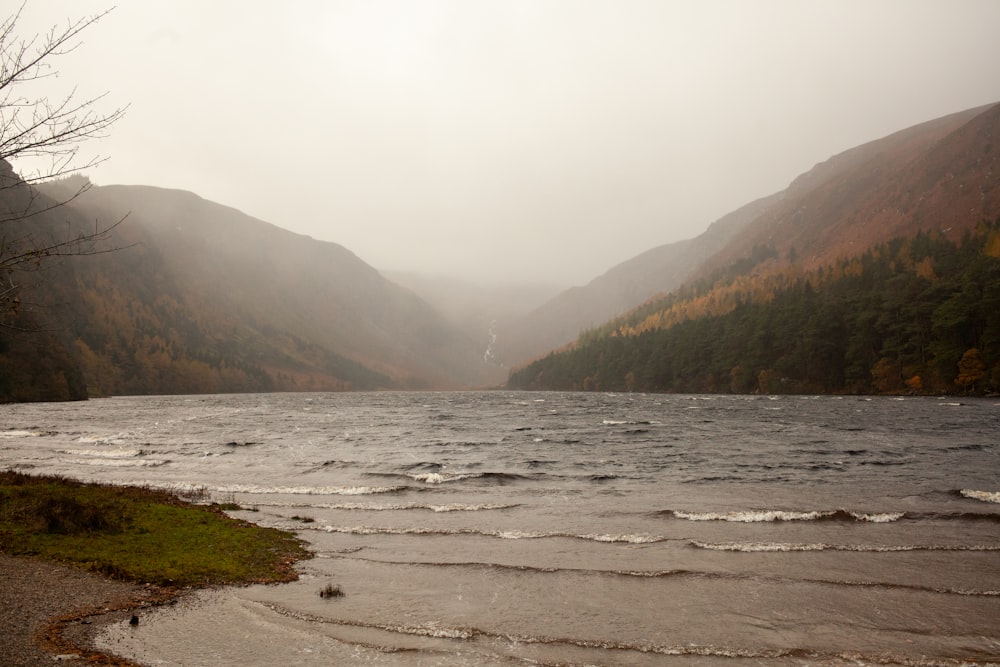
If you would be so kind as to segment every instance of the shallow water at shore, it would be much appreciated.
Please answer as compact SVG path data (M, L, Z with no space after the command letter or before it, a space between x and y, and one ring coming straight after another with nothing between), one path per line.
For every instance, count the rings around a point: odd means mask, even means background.
M318 556L300 565L300 582L211 592L146 617L138 627L114 626L103 637L106 648L149 664L337 664L448 665L565 664L652 665L682 659L685 665L924 664L1000 662L1000 404L986 400L825 397L741 397L470 392L113 398L78 404L0 406L0 466L91 480L205 490L213 499L240 503L242 519L298 531ZM342 586L344 597L323 599L317 593L327 582Z

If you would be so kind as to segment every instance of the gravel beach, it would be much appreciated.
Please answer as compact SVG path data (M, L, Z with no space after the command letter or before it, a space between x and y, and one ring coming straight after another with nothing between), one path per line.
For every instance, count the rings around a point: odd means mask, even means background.
M101 625L132 615L131 609L165 597L165 592L158 588L114 580L75 568L28 557L16 557L0 553L0 663L6 667L31 667L50 664L71 665L132 665L127 661L100 655L90 648L90 638Z

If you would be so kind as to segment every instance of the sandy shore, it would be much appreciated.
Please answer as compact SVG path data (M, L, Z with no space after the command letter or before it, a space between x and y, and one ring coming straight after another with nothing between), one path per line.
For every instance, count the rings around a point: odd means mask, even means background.
M83 665L133 665L127 661L99 654L91 648L91 639L101 625L131 616L133 608L138 608L170 598L169 592L155 587L114 580L75 568L28 557L14 557L0 552L0 663L6 667L31 667L48 664ZM141 622L141 608L138 613Z

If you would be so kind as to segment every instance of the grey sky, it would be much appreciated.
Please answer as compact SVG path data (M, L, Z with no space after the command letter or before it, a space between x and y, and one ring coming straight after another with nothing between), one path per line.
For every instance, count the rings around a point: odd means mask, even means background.
M684 2L624 0L268 2L118 0L116 10L85 33L81 48L54 62L62 74L53 87L77 85L81 96L108 91L107 107L131 103L127 116L93 149L112 159L89 175L97 184L143 184L186 189L296 232L343 244L375 267L459 275L483 281L581 284L650 247L698 235L714 220L752 199L783 189L795 176L835 153L919 122L1000 99L1000 3L996 0L786 0ZM108 8L112 0L29 0L19 32L23 35Z

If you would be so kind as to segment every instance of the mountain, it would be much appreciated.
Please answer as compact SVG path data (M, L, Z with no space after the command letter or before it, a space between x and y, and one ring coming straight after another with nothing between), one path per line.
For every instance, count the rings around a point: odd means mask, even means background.
M1000 166L992 138L1000 134L1000 104L958 113L904 130L832 157L796 179L692 272L684 285L580 336L574 345L512 373L510 386L540 388L638 389L665 391L967 391L977 388L1000 388L1000 230Z
M558 347L568 347L511 374L510 386L720 391L820 391L979 390L999 375L991 307L1000 312L993 262L1000 248L993 222L1000 213L1000 171L993 139L1000 128L1000 104L949 115L849 150L820 163L777 194L757 200L722 218L697 238L652 249L582 286L552 296L544 286L518 295L400 276L400 287L341 246L294 234L188 192L141 186L91 187L76 197L81 182L72 179L33 189L18 186L10 165L0 164L0 263L34 241L67 239L126 218L83 255L46 252L1 277L21 291L0 290L0 399L80 398L87 394L475 387L497 384L504 368Z
M794 180L780 198L699 269L700 277L747 257L753 247L768 247L777 258L789 257L806 269L822 266L842 258L859 255L878 243L920 231L947 230L957 237L984 219L991 219L1000 206L1000 171L997 167L999 146L993 146L1000 117L1000 105L990 105L956 113L912 127L835 155Z
M814 268L847 256L860 254L877 243L922 229L950 227L958 235L993 209L998 195L996 181L985 167L993 158L992 128L1000 108L985 106L935 119L841 153L815 166L779 193L754 201L718 220L696 238L654 248L615 267L583 287L570 288L522 318L498 328L498 357L505 363L515 366L573 341L581 333L629 311L657 295L671 292L688 280L703 279L738 262L755 261L762 252L777 258L792 257L805 268Z
M414 292L442 314L451 325L469 338L481 341L482 356L489 361L496 370L495 384L500 385L506 380L508 369L500 361L497 346L498 333L504 324L517 321L562 291L562 287L543 283L521 284L482 284L449 277L407 272L382 272L392 281Z
M584 330L598 326L610 319L626 312L658 294L669 292L677 287L736 234L781 197L780 193L750 203L718 220L698 237L654 248L614 267L585 286L574 287L564 291L520 318L500 321L497 327L496 357L503 363L512 366L570 342Z
M92 393L188 393L218 391L379 388L448 388L477 386L495 381L496 368L483 362L481 342L463 336L421 298L390 281L342 246L295 234L188 192L141 186L94 186L59 209L57 215L104 221L126 220L114 230L113 244L123 249L99 256L66 258L31 294L40 305L35 313L77 359ZM40 197L64 198L78 183L57 183L43 187Z

